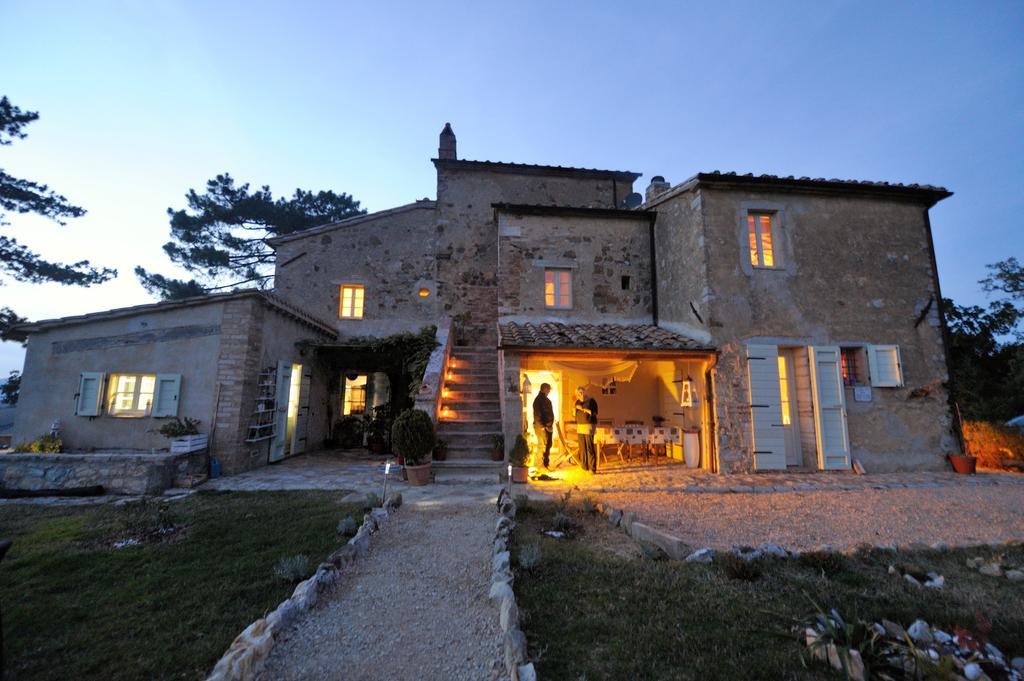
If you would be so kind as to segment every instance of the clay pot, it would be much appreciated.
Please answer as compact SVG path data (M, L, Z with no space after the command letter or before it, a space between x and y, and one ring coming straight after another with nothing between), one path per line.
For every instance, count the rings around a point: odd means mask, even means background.
M409 484L413 486L423 486L431 483L431 463L428 463L416 466L405 465L404 469L407 475Z
M512 481L515 483L527 483L529 478L528 477L528 467L522 466L524 467L512 467Z
M976 474L976 456L949 454L949 459L955 471L961 474Z

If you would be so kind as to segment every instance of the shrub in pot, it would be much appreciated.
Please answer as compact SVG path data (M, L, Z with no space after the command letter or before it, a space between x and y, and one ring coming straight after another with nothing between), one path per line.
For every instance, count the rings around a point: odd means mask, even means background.
M404 410L396 419L392 427L392 445L395 452L404 458L405 468L410 485L426 485L430 480L431 455L436 439L434 425L429 415L421 409Z
M358 416L352 415L344 417L334 425L333 439L343 448L349 449L363 446L364 426L363 419Z
M504 460L505 448L505 440L503 434L495 434L492 439L492 447L491 456L493 461L500 461Z
M170 449L172 453L189 453L206 449L208 445L208 435L200 434L198 427L200 420L187 417L182 420L177 418L164 424L157 431L171 440Z
M512 467L512 481L518 483L524 483L528 481L528 470L527 463L529 456L529 446L525 437L521 433L517 437L510 453L510 463Z
M391 426L390 422L386 419L382 417L375 417L367 423L365 430L369 447L374 454L381 454L385 452L387 434Z

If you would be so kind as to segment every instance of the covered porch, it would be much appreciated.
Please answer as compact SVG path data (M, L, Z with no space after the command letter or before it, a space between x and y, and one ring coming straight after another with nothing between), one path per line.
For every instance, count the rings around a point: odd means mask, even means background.
M546 322L542 324L502 324L502 360L506 386L502 408L508 442L522 432L531 446L531 467L541 468L543 445L534 430L533 403L544 384L551 385L550 397L555 415L551 460L551 469L575 476L578 447L577 425L574 407L576 390L580 387L598 404L597 427L594 436L599 472L661 466L677 466L705 472L718 472L718 463L714 443L714 399L710 373L716 358L715 352L686 337L656 327L644 325L572 325Z

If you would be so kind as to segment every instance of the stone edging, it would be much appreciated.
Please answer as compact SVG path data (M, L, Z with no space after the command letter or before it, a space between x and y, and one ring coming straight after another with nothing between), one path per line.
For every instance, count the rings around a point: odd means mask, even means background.
M291 596L280 604L273 612L253 622L238 635L217 663L206 681L253 681L262 670L264 664L275 643L277 635L286 629L298 616L314 607L320 600L337 582L343 570L352 564L356 558L364 556L369 548L370 536L379 530L391 514L395 512L402 502L401 493L393 493L388 495L382 508L373 508L369 514L365 514L363 522L355 536L328 557L327 561L320 564L313 576L299 583Z
M775 543L762 543L757 548L724 550L705 547L695 550L680 538L640 522L636 513L622 509L617 509L600 501L596 507L607 519L611 526L619 528L638 543L652 544L660 548L670 559L691 562L712 562L716 554L732 553L748 560L753 560L761 557L788 558L798 558L803 552L796 550L788 550ZM998 549L1022 544L1021 540L1012 539L1002 543L956 545L952 546L944 542L936 542L932 544L915 543L899 546L893 543L876 545L868 543L862 543L842 551L831 545L825 544L809 552L840 553L855 555L869 551L925 550L946 551L955 548L987 548Z
M496 527L496 535L493 546L492 577L489 597L498 603L500 624L504 635L504 649L505 665L511 681L537 681L536 671L532 663L527 661L527 645L526 638L519 626L519 613L512 584L514 580L510 563L510 542L511 532L515 525L516 504L504 487L499 494L497 501L499 515Z
M875 480L857 484L839 484L803 483L792 485L682 485L595 487L582 490L587 493L636 493L659 492L695 494L755 494L858 491L874 490L923 489L947 489L1001 486L1013 486L1024 485L1024 475L1015 477L985 478L972 478L965 476L965 480L892 482Z

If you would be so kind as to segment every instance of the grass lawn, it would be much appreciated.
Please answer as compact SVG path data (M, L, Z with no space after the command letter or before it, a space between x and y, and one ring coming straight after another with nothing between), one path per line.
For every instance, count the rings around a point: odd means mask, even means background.
M271 610L292 592L293 585L275 577L273 567L281 557L307 554L310 572L344 540L335 536L336 522L350 513L361 520L362 506L338 503L344 492L221 493L199 492L183 500L165 503L167 511L161 515L156 504L119 508L111 505L47 507L24 505L0 505L0 536L15 541L0 569L0 600L4 628L6 672L9 679L202 679L237 634L253 620ZM138 536L162 523L175 525L180 530L139 545L116 549L110 545L119 537Z
M723 565L645 559L635 544L619 530L609 528L603 517L571 504L565 512L577 529L574 538L559 541L540 534L554 527L555 504L531 502L519 511L514 538L514 567L524 546L539 545L541 561L529 571L517 566L515 589L531 656L542 679L569 681L684 679L840 679L818 663L802 664L803 646L790 631L793 624L816 613L809 597L826 609L836 607L847 621L889 619L906 627L918 617L951 633L955 624L977 630L977 611L992 623L989 639L1007 655L1024 655L1024 584L978 574L965 566L967 557L995 555L994 551L919 552L844 558L832 576L795 560L760 560L761 576L755 582L728 578ZM917 587L886 573L890 562L910 563L944 574L947 586L941 591ZM1018 546L1003 552L1009 562L1024 563L1024 548Z

